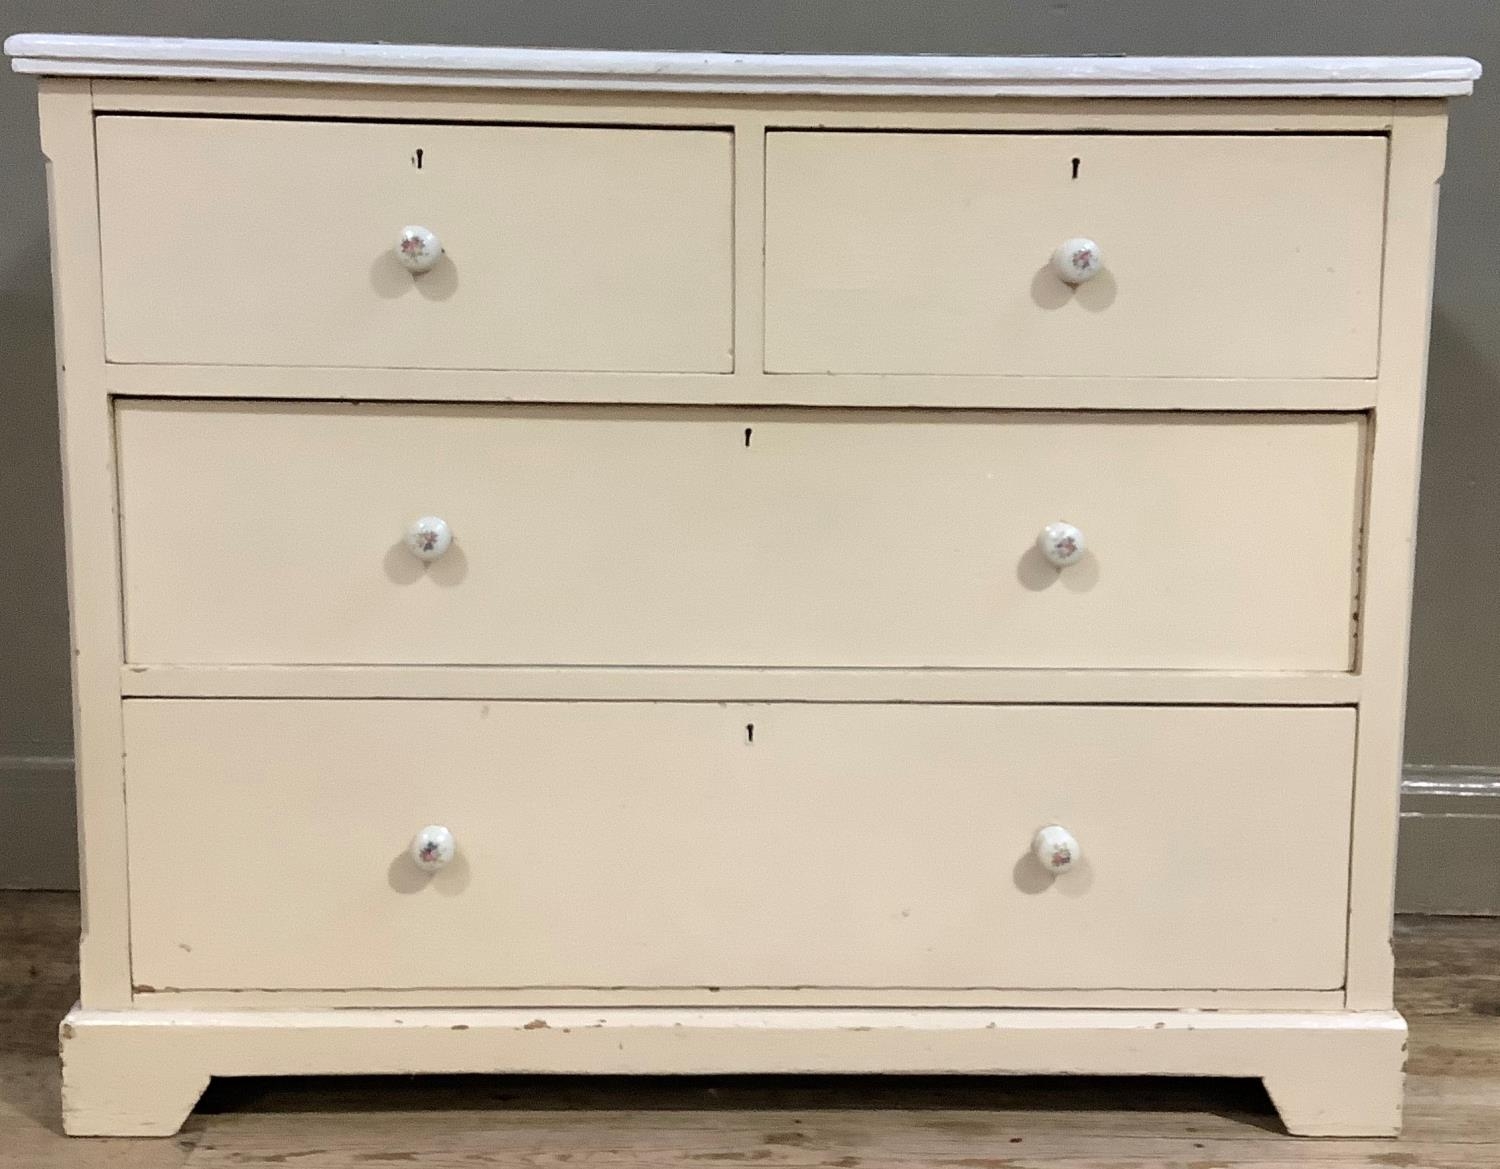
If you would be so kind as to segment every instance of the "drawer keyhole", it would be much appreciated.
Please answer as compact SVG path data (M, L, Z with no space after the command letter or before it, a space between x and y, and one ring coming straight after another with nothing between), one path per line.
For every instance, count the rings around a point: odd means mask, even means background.
M754 738L754 724L749 722L746 726L747 744L753 744Z
M421 148L417 148L414 153L413 160L415 168L419 170L422 169L424 150Z
M1074 157L1071 161L1071 175L1072 179L1077 180L1079 176L1081 162L1080 158Z
M751 446L752 428L748 427L744 429L744 444L747 449Z

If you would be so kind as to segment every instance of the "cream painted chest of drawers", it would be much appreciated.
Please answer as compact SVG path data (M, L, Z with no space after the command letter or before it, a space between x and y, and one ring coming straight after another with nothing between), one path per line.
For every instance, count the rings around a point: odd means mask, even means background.
M1389 1133L1399 1125L1405 1026L1392 1007L1390 923L1407 626L1433 236L1448 96L1468 92L1478 66L1450 59L950 59L649 54L20 36L6 48L41 83L59 321L85 888L81 1003L62 1025L66 1126L78 1134L172 1133L212 1075L418 1071L1139 1073L1259 1076L1294 1133Z

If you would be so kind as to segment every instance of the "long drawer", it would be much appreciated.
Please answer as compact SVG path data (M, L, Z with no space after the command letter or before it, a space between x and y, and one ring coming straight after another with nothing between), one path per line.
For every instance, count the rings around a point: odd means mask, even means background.
M766 154L766 365L772 371L1174 377L1370 377L1377 369L1387 140L1378 136L780 132L768 134ZM1072 238L1093 241L1094 277L1072 288L1049 265L1055 250Z
M106 354L110 361L263 365L723 372L732 366L732 136L728 131L104 116L97 123ZM403 267L396 250L408 225L431 231L442 254L435 267L415 275Z
M133 663L459 663L754 666L985 666L1348 670L1366 423L1360 415L1237 415L406 406L124 401L117 410L127 649ZM402 542L409 523L441 517L453 542L441 559L419 561ZM1062 521L1081 532L1085 551L1070 566L1055 567L1037 546L1040 531Z
M1334 988L1342 985L1354 722L1352 709L358 701L129 700L125 712L132 966L136 983L161 988L696 987L1003 988ZM1033 835L1052 824L1072 832L1082 853L1071 871L1053 877L1032 854ZM408 842L427 825L446 827L457 843L451 863L428 875L409 857Z

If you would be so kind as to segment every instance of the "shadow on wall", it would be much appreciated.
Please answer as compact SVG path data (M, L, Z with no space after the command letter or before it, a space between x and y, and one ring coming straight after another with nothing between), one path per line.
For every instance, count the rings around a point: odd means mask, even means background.
M77 882L71 754L69 647L64 579L65 563L48 249L44 208L34 224L25 215L0 252L0 513L6 518L6 553L0 557L0 825L5 826L7 844L0 858L0 887L76 888ZM11 185L0 176L0 190Z
M1500 434L1500 345L1487 336L1482 343L1456 317L1439 306L1434 312L1416 564L1406 754L1409 763L1494 764L1500 761L1500 718L1496 718L1495 680L1500 677L1500 632L1495 627L1500 581L1500 461L1495 457ZM1489 696L1487 701L1475 701L1476 694Z
M0 513L6 517L7 549L0 563L0 756L66 754L70 740L69 670L58 427L46 219L44 215L22 217L21 228L0 251Z

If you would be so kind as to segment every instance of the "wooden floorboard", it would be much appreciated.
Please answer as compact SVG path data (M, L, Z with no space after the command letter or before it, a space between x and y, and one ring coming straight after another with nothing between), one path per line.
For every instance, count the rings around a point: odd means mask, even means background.
M76 997L77 900L70 894L0 892L0 1169L145 1169L149 1167L327 1169L544 1167L548 1169L775 1169L782 1166L846 1169L1268 1169L1323 1166L1332 1169L1500 1169L1500 919L1403 918L1397 929L1398 1002L1412 1026L1406 1132L1399 1140L1308 1140L1285 1137L1258 1082L1110 1078L778 1077L651 1078L391 1077L221 1081L213 1085L179 1138L163 1140L78 1140L60 1136L55 1024Z

